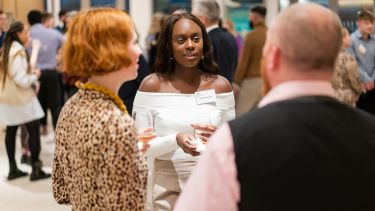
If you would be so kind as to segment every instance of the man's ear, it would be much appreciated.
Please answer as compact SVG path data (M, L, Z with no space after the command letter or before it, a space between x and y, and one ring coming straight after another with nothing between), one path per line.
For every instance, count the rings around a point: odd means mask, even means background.
M279 69L280 64L281 60L281 51L279 47L275 46L271 46L268 53L270 55L266 56L268 57L268 60L266 64L267 65L267 69L271 71L275 71L275 70Z

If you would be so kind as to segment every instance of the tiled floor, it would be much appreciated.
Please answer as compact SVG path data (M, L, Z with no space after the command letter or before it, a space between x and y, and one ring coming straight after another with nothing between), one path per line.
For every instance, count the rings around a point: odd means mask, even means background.
M47 179L42 181L32 182L29 181L29 177L20 178L9 182L5 179L8 173L8 161L5 148L4 139L4 130L2 126L0 126L0 210L3 211L60 211L71 210L70 206L65 206L57 204L53 198L51 184L51 179ZM49 128L49 134L46 136L42 136L42 145L41 160L43 161L44 165L43 169L50 173L51 171L54 147L53 140L52 128ZM20 141L18 135L17 142L16 158L19 163L20 158ZM19 168L30 173L32 169L28 166L19 164Z

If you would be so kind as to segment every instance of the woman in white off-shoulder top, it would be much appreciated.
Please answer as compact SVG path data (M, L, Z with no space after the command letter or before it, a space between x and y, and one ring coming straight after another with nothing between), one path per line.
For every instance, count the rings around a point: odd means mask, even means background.
M152 198L152 206L154 210L172 210L176 200L182 188L199 159L199 154L194 137L194 129L212 130L216 126L235 117L234 104L234 98L230 83L221 76L217 75L217 66L214 62L208 37L204 26L195 16L186 13L173 15L166 19L163 25L158 42L158 57L154 66L155 73L144 79L136 96L134 103L133 113L148 111L153 118L153 124L157 137L149 142L150 147L145 154L149 160L149 186L148 193ZM204 125L193 125L199 123L207 123ZM205 119L209 122L200 122Z

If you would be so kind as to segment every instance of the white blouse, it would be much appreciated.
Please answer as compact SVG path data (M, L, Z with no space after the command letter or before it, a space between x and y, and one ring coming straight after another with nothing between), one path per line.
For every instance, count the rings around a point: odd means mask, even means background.
M183 152L183 151L178 145L176 139L176 135L178 132L189 133L193 134L194 132L190 124L201 123L202 117L209 120L212 125L217 125L235 118L235 104L233 92L217 94L215 99L208 103L199 103L195 94L164 93L146 92L138 91L135 98L133 109L133 114L142 111L147 111L153 116L153 127L158 137L149 142L150 147L145 154L146 157L157 158L163 160L196 160L197 158Z

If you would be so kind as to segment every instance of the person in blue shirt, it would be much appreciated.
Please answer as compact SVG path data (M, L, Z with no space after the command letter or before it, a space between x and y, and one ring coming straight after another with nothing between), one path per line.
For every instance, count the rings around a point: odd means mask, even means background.
M375 19L373 14L366 10L362 10L357 13L357 21L358 29L351 34L352 42L351 46L348 49L349 53L350 53L355 57L359 67L361 84L362 88L364 92L357 103L357 107L367 111L375 115L375 92L374 88L375 74L375 36L372 34L374 29L374 21Z
M62 105L62 76L57 70L57 63L56 56L58 52L64 41L64 37L61 33L54 29L49 29L42 25L42 13L37 10L31 10L27 16L28 21L31 27L30 32L31 38L39 40L42 44L41 48L38 54L36 66L41 69L41 75L40 80L41 86L38 95L39 102L40 102L45 114L49 109L51 112L53 126L55 129L57 121ZM47 122L47 118L42 118L41 120L42 132L45 133L46 129Z

